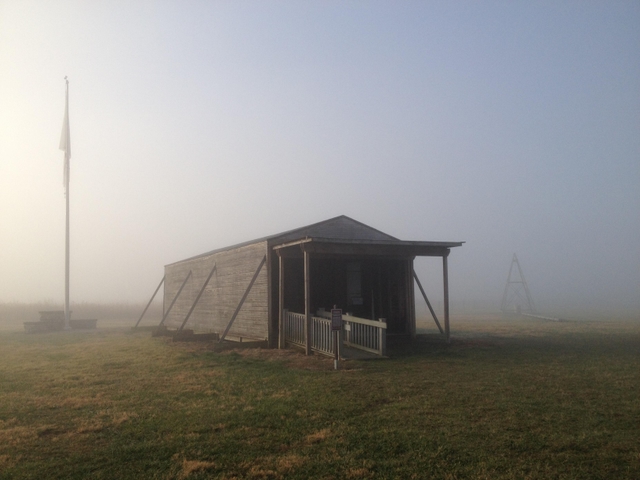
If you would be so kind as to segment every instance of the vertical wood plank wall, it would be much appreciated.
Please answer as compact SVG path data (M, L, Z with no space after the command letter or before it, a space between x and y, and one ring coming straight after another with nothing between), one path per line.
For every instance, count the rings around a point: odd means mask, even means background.
M200 332L223 332L227 325L261 261L267 252L267 241L262 241L169 265L165 267L165 298L173 298L187 274L192 269L192 275L174 306L165 323L169 328L179 328L215 263L218 269L207 286L199 302L185 328ZM268 339L269 334L268 319L269 298L268 291L268 277L269 265L265 265L260 272L228 335L259 339Z

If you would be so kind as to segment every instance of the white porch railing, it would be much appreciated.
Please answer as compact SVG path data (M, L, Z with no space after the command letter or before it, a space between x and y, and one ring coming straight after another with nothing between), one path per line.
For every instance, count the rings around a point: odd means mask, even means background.
M283 314L284 322L284 330L286 342L299 346L305 347L305 331L306 315L292 312L284 310Z
M314 316L311 320L311 349L317 352L331 356L334 356L334 336L331 327L331 320L324 318Z
M334 347L333 336L331 328L331 320L319 317L312 317L311 322L311 350L320 353L332 356L334 355ZM303 314L296 313L285 310L283 315L284 321L284 330L286 343L302 347L305 347L305 326L306 316Z
M364 319L343 314L344 345L377 354L382 356L386 355L386 331L387 325L383 318L379 321Z
M377 354L382 356L386 355L386 331L387 325L383 318L377 321L347 315L343 315L343 328L340 334L339 344ZM311 320L311 349L319 353L330 355L334 355L333 336L331 329L331 313L320 309ZM286 343L292 344L303 347L305 346L305 314L283 311L285 339Z

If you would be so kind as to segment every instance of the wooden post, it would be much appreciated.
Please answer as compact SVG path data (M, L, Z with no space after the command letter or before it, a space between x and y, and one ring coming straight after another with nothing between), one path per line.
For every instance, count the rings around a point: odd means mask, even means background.
M374 294L374 290L372 287L371 292L371 319L374 320L375 320L375 309Z
M192 273L191 269L183 282L179 290L170 305L168 309L165 313L159 325L162 326L164 323L176 301L183 289L186 284Z
M267 345L269 349L273 348L277 348L277 341L276 339L277 327L274 323L277 321L274 317L273 312L273 288L274 288L272 276L273 271L272 258L272 253L267 245L266 252L266 257L267 299Z
M305 354L310 356L311 352L311 317L310 286L310 260L308 251L304 251L304 288L305 310L305 315L306 319L305 324Z
M333 333L334 359L334 369L338 371L339 365L339 331L335 330L331 333Z
M199 301L205 289L217 268L215 263L214 266L209 275L204 283L188 313L183 322L178 330L181 331L183 329L195 308Z
M380 259L377 264L377 284L378 300L378 304L379 314L384 314L384 308L382 294L383 289L382 286L382 272L381 270Z
M278 251L279 261L279 290L278 294L279 296L279 338L278 342L280 350L286 347L285 341L284 314L284 259Z
M379 352L381 356L386 356L386 329L380 328L378 328L378 332L379 336L378 340L379 344ZM380 318L379 321L382 322L386 322L386 318Z
M152 302L159 290L163 283L164 283L165 278L164 275L161 281L152 296L145 308L140 317L133 328L137 328L140 322L141 321Z
M342 310L337 308L337 305L334 304L331 310L331 316L330 329L333 336L334 365L334 369L338 371L339 363L341 342L340 342L342 330L344 326L342 315ZM318 314L322 316L322 312ZM323 311L325 309L320 309Z
M281 313L282 321L281 331L282 333L282 347L280 348L286 348L286 321L288 313L288 309L283 309Z
M444 312L445 334L447 343L450 343L450 334L449 311L449 300L448 277L448 270L447 257L449 252L447 249L447 254L443 256L443 273L444 295Z

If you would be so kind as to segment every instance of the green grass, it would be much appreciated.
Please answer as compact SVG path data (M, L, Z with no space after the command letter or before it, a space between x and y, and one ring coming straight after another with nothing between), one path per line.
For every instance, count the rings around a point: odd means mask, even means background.
M0 333L0 478L336 478L640 478L640 322L543 322L532 320L495 319L491 321L460 321L453 324L454 342L447 346L431 336L390 360L346 362L342 371L333 372L331 359L305 357L294 351L254 351L214 353L202 345L172 343L165 338L151 338L148 332L134 333L114 329L85 333L65 332L37 335L8 332Z

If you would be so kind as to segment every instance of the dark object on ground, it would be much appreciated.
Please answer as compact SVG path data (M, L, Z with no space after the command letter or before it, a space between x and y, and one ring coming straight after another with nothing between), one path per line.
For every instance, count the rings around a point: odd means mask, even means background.
M40 311L40 321L36 322L24 322L24 325L26 333L43 333L64 330L65 322L64 315L64 311ZM97 319L70 319L69 323L70 329L96 329L97 325Z

